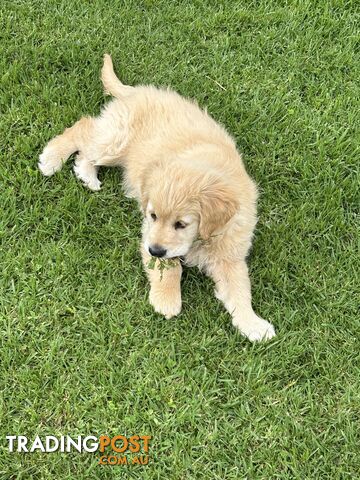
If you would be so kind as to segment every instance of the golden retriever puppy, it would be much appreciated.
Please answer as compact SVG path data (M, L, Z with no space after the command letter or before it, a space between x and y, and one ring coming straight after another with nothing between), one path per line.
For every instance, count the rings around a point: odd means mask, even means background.
M156 268L148 268L151 257L162 259L182 258L184 264L197 266L214 280L216 297L221 300L232 317L233 325L251 341L269 339L276 335L273 326L255 314L252 308L250 282L245 259L250 248L256 220L257 188L246 172L234 141L224 129L194 103L172 91L148 86L124 86L114 73L111 57L105 54L102 76L105 91L115 97L97 118L84 117L48 143L40 157L39 168L47 177L59 170L70 155L78 151L74 167L75 175L91 190L100 190L97 174L99 166L120 166L124 168L126 193L138 200L144 214L141 252L150 283L150 302L156 311L168 318L179 315L182 303L180 286L182 267L180 262L161 272Z

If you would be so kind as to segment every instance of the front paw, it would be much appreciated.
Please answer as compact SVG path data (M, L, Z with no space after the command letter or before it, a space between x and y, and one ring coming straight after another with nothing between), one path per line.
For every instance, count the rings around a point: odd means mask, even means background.
M165 316L166 319L169 319L179 314L181 310L182 303L181 298L181 292L173 291L167 291L159 290L151 288L149 296L149 300L155 311Z
M275 329L270 323L254 314L254 315L247 319L238 319L234 318L233 321L234 326L238 328L242 334L248 338L251 342L260 341L264 341L269 340L275 336Z

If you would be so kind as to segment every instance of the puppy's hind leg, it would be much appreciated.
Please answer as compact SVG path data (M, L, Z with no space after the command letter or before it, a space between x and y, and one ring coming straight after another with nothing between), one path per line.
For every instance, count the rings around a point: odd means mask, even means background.
M90 141L91 132L93 129L93 119L89 117L83 117L71 127L66 129L62 134L55 137L47 144L39 158L38 167L45 176L50 176L61 169L66 160L75 152L81 150L84 145Z
M98 167L92 162L87 159L81 151L76 158L74 166L74 171L77 178L81 180L84 184L86 186L91 190L96 191L100 190L101 186L101 182L99 180L97 176L98 171Z

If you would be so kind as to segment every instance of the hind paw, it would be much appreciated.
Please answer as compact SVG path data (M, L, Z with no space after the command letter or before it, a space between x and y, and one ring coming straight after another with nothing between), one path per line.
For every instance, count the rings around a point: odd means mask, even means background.
M101 188L101 183L97 177L97 168L90 164L79 163L74 165L74 171L77 178L82 181L84 185L88 188L93 191L99 191Z
M59 157L57 153L50 147L45 147L44 151L39 157L39 161L38 166L43 175L47 176L51 176L62 168L63 161Z

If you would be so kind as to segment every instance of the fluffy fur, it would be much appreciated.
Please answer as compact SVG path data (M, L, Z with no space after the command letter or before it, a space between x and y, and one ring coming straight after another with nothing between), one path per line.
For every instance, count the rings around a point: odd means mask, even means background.
M115 97L103 110L98 118L85 117L49 142L40 156L39 167L44 175L49 176L59 170L70 155L78 151L74 167L76 176L90 189L99 190L101 186L96 174L100 166L120 166L124 168L126 193L137 199L144 213L142 251L143 262L150 281L150 302L156 311L169 318L181 312L181 264L160 273L157 269L149 269L150 252L169 258L182 256L187 265L197 265L214 280L216 297L221 300L232 317L233 325L252 341L269 339L276 334L272 325L255 314L252 308L249 276L245 260L250 247L256 220L257 188L246 172L233 140L224 129L194 103L169 90L158 89L152 86L125 87L115 75L110 56L105 55L102 76L105 91Z

